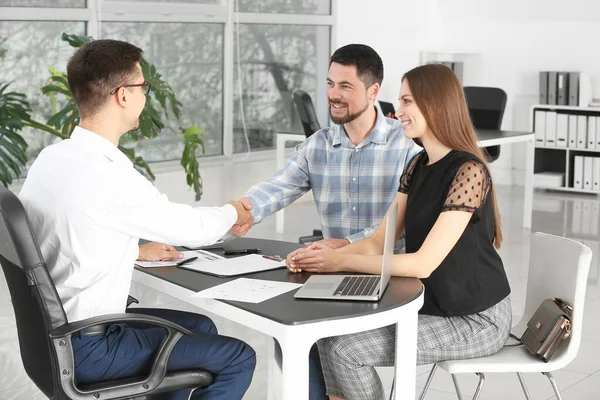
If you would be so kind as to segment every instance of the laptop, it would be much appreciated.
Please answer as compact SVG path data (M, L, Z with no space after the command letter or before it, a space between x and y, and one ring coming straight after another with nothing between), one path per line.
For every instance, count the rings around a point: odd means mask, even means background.
M391 265L394 249L398 207L397 202L387 215L386 222L387 220L384 244L384 251L382 259L381 271L381 275L330 275L324 274L312 275L296 293L294 298L313 299L374 301L379 301L385 292L391 276Z

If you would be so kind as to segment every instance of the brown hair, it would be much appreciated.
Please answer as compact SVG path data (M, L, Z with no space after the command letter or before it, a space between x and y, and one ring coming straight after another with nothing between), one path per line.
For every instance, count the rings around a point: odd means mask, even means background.
M453 149L467 152L475 156L487 167L486 157L477 144L477 137L471 121L462 87L460 82L452 70L443 64L428 64L413 69L404 74L402 81L407 80L414 100L422 113L427 124L435 137L444 145ZM495 227L494 246L499 249L502 240L501 221L496 199L495 186L491 184L491 196L493 204Z
M106 102L111 97L110 92L125 84L131 84L130 80L135 78L136 66L141 60L143 51L139 48L126 42L114 40L95 40L85 44L77 50L68 63L67 68L67 76L70 89L81 116L85 117L95 114Z

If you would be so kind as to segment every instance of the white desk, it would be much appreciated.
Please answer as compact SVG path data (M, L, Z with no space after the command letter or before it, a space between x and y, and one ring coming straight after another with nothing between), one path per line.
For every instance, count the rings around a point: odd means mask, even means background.
M360 302L297 300L293 298L293 291L258 304L191 298L195 292L228 280L186 270L166 267L150 269L146 271L136 268L133 275L133 281L155 290L273 337L280 343L283 357L281 364L275 362L274 346L270 346L269 379L269 399L296 400L308 399L309 351L313 344L321 338L373 329L398 323L396 331L395 387L395 399L414 399L416 387L416 354L418 311L423 305L423 288L419 279L393 277L382 299L378 302ZM257 247L263 249L265 254L286 254L301 246L297 244L276 241L242 238L231 242L230 248L244 248ZM248 275L253 278L303 283L311 275L307 273L293 274L284 269Z
M535 135L531 132L504 131L496 130L477 130L479 140L478 144L483 147L515 143L525 143L527 155L526 161L524 202L523 225L526 228L531 228L532 212L533 185L534 163L535 149L534 145ZM286 163L285 156L285 145L287 141L301 142L306 139L305 134L289 133L278 133L276 144L276 167L278 171L284 167ZM276 233L284 233L284 226L285 210L283 209L276 213Z

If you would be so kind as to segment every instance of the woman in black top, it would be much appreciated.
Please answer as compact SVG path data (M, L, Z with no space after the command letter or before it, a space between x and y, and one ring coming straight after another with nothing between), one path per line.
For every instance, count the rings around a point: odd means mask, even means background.
M461 85L455 74L447 66L430 64L418 67L404 74L400 94L400 106L396 115L404 124L405 135L419 141L425 149L410 161L401 179L399 190L394 202L398 204L397 235L406 231L406 254L393 255L392 275L421 278L425 289L424 305L419 313L417 364L426 364L443 360L480 357L496 353L505 343L511 327L510 289L501 259L495 249L500 247L502 237L494 187L483 155L477 144L476 135L472 126ZM384 395L381 382L373 366L393 366L395 347L395 325L366 332L323 339L318 344L328 394L333 398L382 400ZM288 266L292 271L380 273L385 233L385 219L371 237L336 250L317 243L288 255Z

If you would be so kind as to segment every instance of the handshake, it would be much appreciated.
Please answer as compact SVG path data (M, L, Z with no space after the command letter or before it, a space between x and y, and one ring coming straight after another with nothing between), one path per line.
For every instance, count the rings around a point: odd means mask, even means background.
M253 219L250 211L253 208L251 203L246 197L242 197L237 201L230 201L226 203L233 206L236 210L238 218L236 222L231 229L231 233L239 237L245 235L252 226Z

